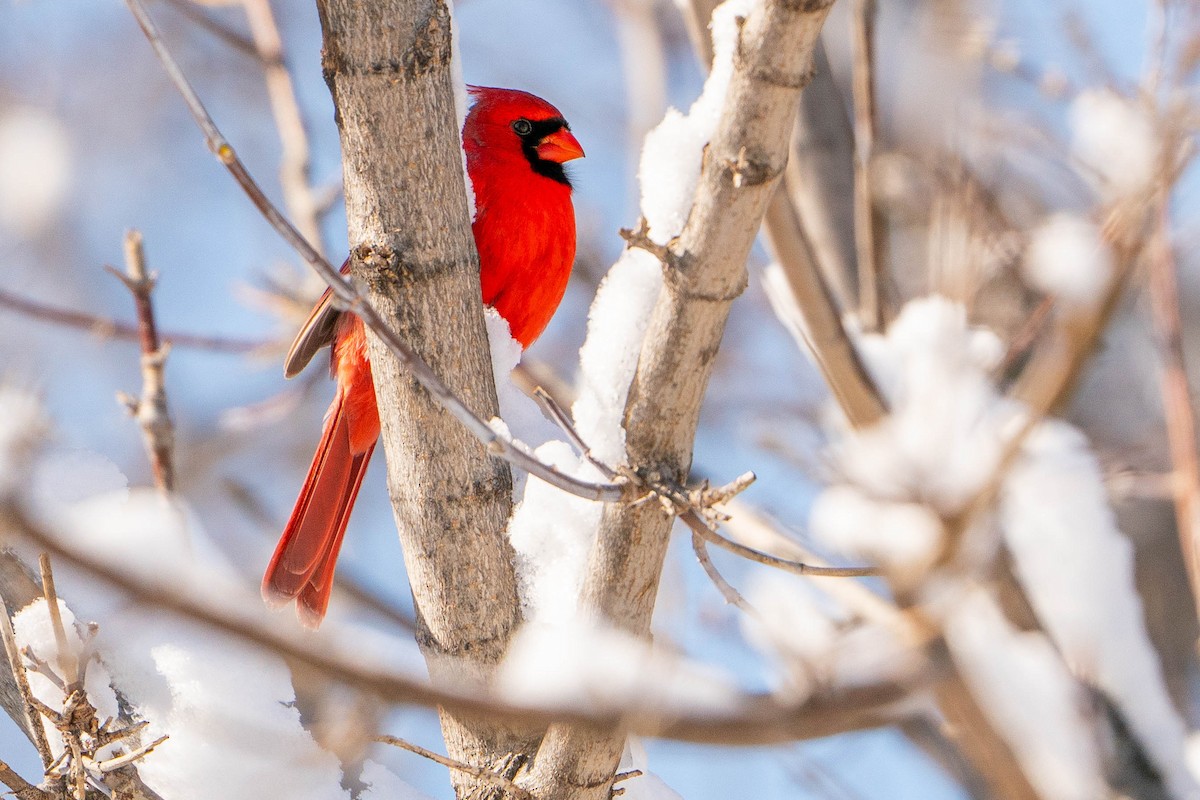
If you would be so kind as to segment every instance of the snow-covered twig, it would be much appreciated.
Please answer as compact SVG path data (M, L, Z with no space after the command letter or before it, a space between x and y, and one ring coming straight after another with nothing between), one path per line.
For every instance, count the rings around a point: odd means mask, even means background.
M166 394L164 368L171 345L160 342L151 295L157 283L157 275L146 271L142 234L136 230L128 230L124 242L126 272L122 273L109 265L106 269L123 283L133 296L138 320L141 354L142 391L139 399L119 392L118 399L138 422L142 429L146 452L152 467L156 486L163 492L173 492L175 484L174 453L174 426L170 416Z
M530 794L507 777L491 770L469 764L447 757L398 737L387 735L376 736L375 741L402 748L448 768L468 774L519 800L534 800Z
M233 148L220 132L166 46L140 0L125 0L172 82L181 94L205 138L207 144L270 224L284 239L329 285L337 303L360 318L440 405L461 423L482 443L490 455L500 457L559 488L587 499L612 502L630 499L630 487L614 483L600 484L575 479L539 460L507 436L499 434L484 420L467 407L416 352L393 331L355 286L317 252L266 196L251 176Z

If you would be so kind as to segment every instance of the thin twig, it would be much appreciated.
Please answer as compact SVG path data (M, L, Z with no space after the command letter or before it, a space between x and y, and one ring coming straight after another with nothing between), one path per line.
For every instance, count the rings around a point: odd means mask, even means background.
M129 752L95 764L97 770L102 773L110 773L130 765L143 758L168 739L168 735L163 735L148 744L144 745Z
M875 0L853 0L853 66L852 89L854 105L854 130L855 152L854 175L854 216L859 296L859 314L864 331L878 331L883 325L880 246L882 233L878 230L878 213L874 200L871 172L877 125L874 72L874 33L877 8Z
M223 22L215 19L209 14L200 9L194 0L166 0L164 1L195 24L229 45L236 51L255 59L260 59L261 57L253 41L241 33L233 29Z
M39 557L39 568L43 591L56 641L58 664L64 683L64 692L69 695L77 686L79 679L79 665L77 657L69 642L59 605L49 554L43 553Z
M485 447L489 454L502 458L556 487L586 499L613 502L631 499L632 488L619 483L600 484L583 481L567 475L538 459L507 436L499 434L465 405L436 374L384 321L361 293L318 253L266 196L251 176L232 147L220 132L167 48L140 0L125 0L173 83L184 99L207 144L270 224L299 255L327 282L338 305L358 316L369 329L376 334L392 353L431 394L434 400L465 426Z
M723 596L727 603L749 614L757 615L756 611L742 595L724 577L714 565L708 552L706 543L697 533L692 534L692 545L694 553L709 579Z
M695 509L689 508L679 513L679 518L698 536L708 542L749 560L794 574L812 577L867 577L881 574L877 568L867 567L839 567L817 566L780 558L742 545L727 538L718 533L704 521Z
M458 761L397 737L388 735L380 735L374 738L376 742L392 745L404 749L456 771L463 772L491 785L518 800L533 800L532 794L522 787L501 775L488 769Z
M174 426L170 416L165 387L164 365L171 346L160 343L152 300L152 295L158 276L147 272L142 237L139 231L129 229L124 237L126 273L122 273L111 267L106 269L121 281L133 296L139 324L141 355L142 390L140 398L135 399L123 393L118 393L118 399L138 422L142 430L144 443L158 489L167 494L175 489L174 450Z
M285 203L300 232L322 255L326 252L321 231L318 202L311 184L309 140L290 74L286 66L281 38L269 0L241 0L265 76L267 91L281 144L280 180Z
M25 298L0 289L0 306L29 317L42 320L48 323L85 330L103 338L114 338L132 341L141 341L141 332L138 326L83 312L55 307ZM235 339L175 332L163 332L162 339L175 347L179 347L231 353L246 353L265 348L270 342Z
M1180 544L1189 579L1196 611L1200 616L1200 460L1197 455L1196 424L1184 357L1176 266L1169 236L1169 221L1165 200L1159 204L1156 230L1149 246L1149 288L1154 329L1162 362L1160 384L1171 460L1174 473L1171 485Z

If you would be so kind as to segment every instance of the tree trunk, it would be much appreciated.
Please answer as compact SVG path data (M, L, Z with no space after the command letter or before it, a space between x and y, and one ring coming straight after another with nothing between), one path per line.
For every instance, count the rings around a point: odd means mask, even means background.
M333 99L342 142L346 204L354 276L366 282L371 303L472 409L486 419L497 414L497 402L483 317L478 267L464 185L462 150L452 82L450 13L443 0L397 0L369 3L346 0L317 0L324 37L323 68ZM506 463L492 457L408 375L372 335L370 349L388 471L388 484L419 620L418 640L433 680L484 684L521 619L512 552L505 530L511 507L512 476ZM472 764L490 766L511 752L531 752L538 733L442 711L442 725L449 755ZM473 792L474 779L452 772L459 797Z
M644 474L680 483L686 480L700 407L724 331L730 305L747 283L745 263L771 196L784 169L799 93L811 76L812 49L833 0L765 0L741 23L734 68L717 132L705 151L702 172L688 222L666 258L664 287L653 310L626 407L627 460ZM590 557L582 605L638 636L648 633L673 517L657 503L606 506L599 535ZM544 800L607 800L623 746L625 732L558 725L550 728L525 785Z

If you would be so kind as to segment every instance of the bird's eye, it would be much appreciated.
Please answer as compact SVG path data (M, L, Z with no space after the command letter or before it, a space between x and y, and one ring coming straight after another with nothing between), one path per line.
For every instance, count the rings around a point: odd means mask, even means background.
M513 122L511 126L515 133L516 133L520 136L526 136L533 132L533 125L528 119L520 118Z

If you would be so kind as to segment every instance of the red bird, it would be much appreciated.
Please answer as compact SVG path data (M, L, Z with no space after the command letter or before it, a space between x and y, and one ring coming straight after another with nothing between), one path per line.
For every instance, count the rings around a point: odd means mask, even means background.
M585 155L560 112L546 101L522 91L470 86L474 102L462 132L468 172L475 191L476 213L472 228L479 255L483 303L494 307L509 323L513 337L525 348L541 334L562 299L574 260L575 228L570 182L562 164ZM330 599L336 560L358 490L379 434L379 421L363 325L359 317L334 309L327 289L296 338L285 360L285 376L297 375L321 347L331 343L331 373L336 381L336 393L325 418L323 434L291 515L264 576L261 593L270 605L280 605L296 599L299 618L307 627L318 627Z

